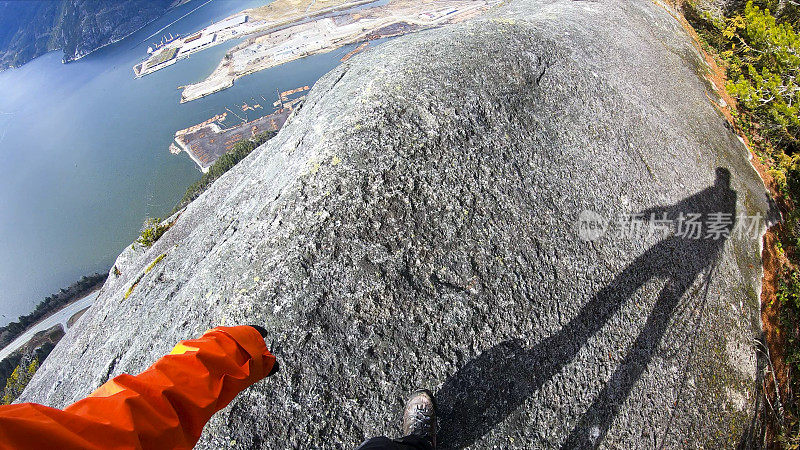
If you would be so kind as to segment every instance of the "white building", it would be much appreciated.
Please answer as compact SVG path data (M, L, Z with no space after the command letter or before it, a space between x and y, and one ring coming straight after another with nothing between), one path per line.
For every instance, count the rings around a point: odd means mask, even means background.
M183 45L181 48L180 53L185 53L193 51L214 42L216 36L213 34L206 34L204 33L201 37Z
M204 30L204 33L213 34L225 29L229 28L245 23L247 19L248 15L238 15L213 24L212 24Z

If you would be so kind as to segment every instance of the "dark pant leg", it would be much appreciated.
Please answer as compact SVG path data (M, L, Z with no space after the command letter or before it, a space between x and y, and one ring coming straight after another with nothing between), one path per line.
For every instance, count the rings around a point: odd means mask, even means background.
M393 440L386 437L379 437L371 438L360 445L356 450L433 450L433 447L425 440L415 436L407 436L402 438Z

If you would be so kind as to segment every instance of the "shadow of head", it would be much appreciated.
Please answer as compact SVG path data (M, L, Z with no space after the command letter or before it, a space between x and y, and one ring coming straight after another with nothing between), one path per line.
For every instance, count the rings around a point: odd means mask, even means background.
M730 184L731 176L730 172L727 168L721 167L717 167L715 170L715 177L716 175L715 184L716 189L730 189Z
M572 434L582 437L589 428L599 430L597 443L601 442L616 412L614 405L623 402L650 361L680 300L702 272L712 273L715 262L736 221L736 193L731 188L731 173L726 169L718 167L713 185L674 204L645 210L639 216L646 221L660 220L671 224L670 232L630 263L606 285L583 303L578 313L555 333L526 349L521 339L506 340L485 351L448 378L436 395L440 419L439 443L442 448L460 448L470 445L505 419L575 358L579 351L648 280L656 276L666 281L649 315L639 324L640 334L612 376L613 385L601 389L595 401Z

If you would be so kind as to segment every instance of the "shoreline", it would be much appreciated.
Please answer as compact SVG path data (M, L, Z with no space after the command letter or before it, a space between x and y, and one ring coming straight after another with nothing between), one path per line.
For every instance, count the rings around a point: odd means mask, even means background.
M358 0L326 8L313 12L278 20L271 22L265 19L258 19L213 33L215 37L214 41L202 46L177 55L166 61L157 64L147 69L143 67L152 59L155 52L132 67L136 78L140 78L165 68L196 53L216 46L232 40L249 38L257 34L264 34L274 32L309 21L320 16L354 8L380 1L381 0ZM171 48L178 48L179 53L181 48L178 44L185 41L186 37L208 33L207 29L216 24L211 24L185 37L166 44L162 49ZM250 8L235 13L215 23L218 24L242 15L248 18L252 17L252 12L257 8Z
M233 86L237 79L250 74L282 65L309 56L331 52L347 45L363 43L382 38L389 38L417 32L467 20L481 14L497 3L490 0L480 2L476 1L452 0L452 1L418 5L401 1L359 11L337 24L331 17L323 17L313 21L298 23L251 37L228 50L223 58L209 76L199 82L183 86L180 104L202 98ZM421 16L429 18L424 21Z
M177 2L166 9L163 14L147 22L140 27L121 37L119 39L113 40L98 47L82 55L70 59L62 58L62 63L65 64L78 61L83 58L101 49L119 42L129 37L148 26L171 11L181 6L190 2L192 0L178 0ZM185 15L166 26L170 26L193 12L213 0L208 0L207 2L194 9Z
M166 9L163 14L145 23L141 26L127 34L117 39L112 40L97 47L84 54L68 58L64 54L64 48L58 48L42 53L31 59L26 61L22 64L17 66L0 67L0 73L7 70L14 69L18 69L42 56L52 52L61 52L62 54L61 60L63 65L78 61L87 56L110 45L117 43L131 36L154 22L176 8L191 1L192 0L181 0L176 4ZM209 2L214 0L208 0Z
M96 283L93 287L83 292L75 298L53 310L47 313L34 323L31 324L23 330L6 345L0 348L0 362L8 357L16 351L26 345L42 331L44 331L55 326L62 326L65 333L69 327L68 322L76 313L70 314L63 322L63 327L61 321L47 328L32 333L32 331L56 315L71 307L93 296L96 298L102 288L105 284L105 278L100 282ZM83 311L93 304L94 300L87 307L80 310Z

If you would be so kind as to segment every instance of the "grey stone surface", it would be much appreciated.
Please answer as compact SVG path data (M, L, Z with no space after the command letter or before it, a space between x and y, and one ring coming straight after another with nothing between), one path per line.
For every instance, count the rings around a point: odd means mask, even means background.
M88 394L112 375L143 370L177 342L216 325L260 323L272 333L267 343L282 363L281 373L247 390L207 425L199 448L351 448L374 434L397 435L404 397L418 386L434 390L442 413L441 443L446 447L543 448L596 444L612 448L689 447L730 448L746 435L756 399L757 362L752 340L759 334L758 297L761 273L758 235L735 236L725 240L616 236L613 219L635 212L768 214L770 204L745 150L712 104L716 98L699 76L703 66L680 25L661 7L653 2L515 0L472 22L396 39L357 56L330 72L313 87L304 106L272 140L252 153L185 209L175 225L150 249L126 250L118 259L121 277L110 277L96 303L57 346L20 399L62 407ZM613 221L607 233L591 243L577 238L576 218L587 209ZM144 269L161 254L167 254L148 274ZM138 278L129 298L123 295Z

